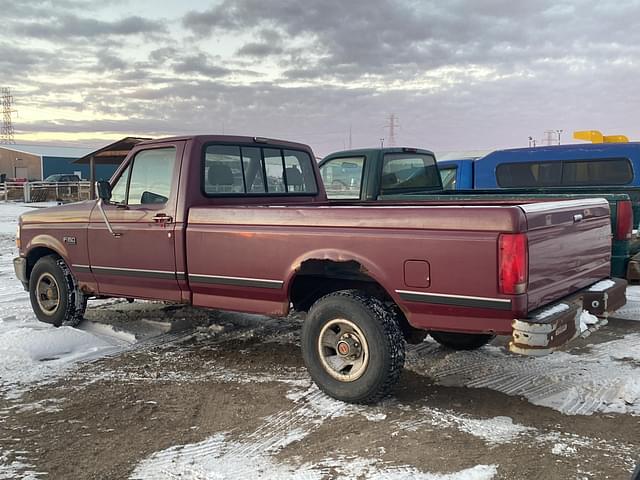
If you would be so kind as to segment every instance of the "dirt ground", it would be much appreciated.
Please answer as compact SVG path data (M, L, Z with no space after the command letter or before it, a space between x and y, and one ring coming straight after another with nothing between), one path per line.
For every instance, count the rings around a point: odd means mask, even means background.
M282 471L295 472L285 478L366 478L628 479L640 454L640 417L627 413L603 413L602 408L587 415L570 415L558 408L535 405L537 397L500 391L500 386L475 388L447 384L438 365L465 365L465 359L430 342L410 349L406 369L392 397L376 406L349 406L328 398L310 383L301 359L298 334L302 318L273 319L140 302L131 305L117 302L89 308L86 322L107 323L117 329L134 329L138 322L167 322L169 331L108 356L78 365L62 377L35 385L17 398L0 398L0 450L13 470L0 471L0 478L103 479L150 478L284 478ZM640 322L612 320L607 328L589 337L589 343L603 343L640 333ZM574 355L589 354L592 348L577 344ZM496 346L486 349L484 364L500 350ZM589 357L585 357L584 383L589 384ZM638 361L622 357L620 365ZM521 363L516 370L521 370L532 363Z

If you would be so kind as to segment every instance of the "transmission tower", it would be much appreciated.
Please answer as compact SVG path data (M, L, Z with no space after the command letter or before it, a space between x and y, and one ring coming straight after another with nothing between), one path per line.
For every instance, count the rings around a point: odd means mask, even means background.
M0 144L15 144L14 135L14 129L12 123L12 115L16 111L12 109L13 103L13 97L8 87L0 87L0 93L2 108L2 125L0 129Z
M398 120L399 120L397 116L393 113L388 117L388 122L384 127L389 129L388 142L388 146L396 146L396 129L399 128Z

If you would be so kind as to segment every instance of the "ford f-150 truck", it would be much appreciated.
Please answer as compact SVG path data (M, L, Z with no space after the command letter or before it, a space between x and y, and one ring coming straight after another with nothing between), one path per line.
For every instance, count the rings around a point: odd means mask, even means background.
M329 206L312 150L303 144L259 138L224 136L188 136L137 143L110 181L97 183L98 199L22 214L18 234L19 256L14 261L16 275L28 290L37 319L57 325L79 323L90 297L124 297L180 302L196 306L280 316L294 309L308 312L302 328L301 342L304 361L313 380L327 393L344 401L370 403L389 393L399 377L405 359L405 341L421 331L429 331L439 342L461 348L478 348L497 334L511 336L510 350L523 354L545 354L575 338L582 309L602 315L625 304L625 281L609 280L610 243L609 204L602 199L506 205L434 206L384 204Z
M610 203L611 221L613 231L611 271L613 276L633 280L640 280L640 257L637 240L632 234L634 222L634 205L628 191L613 192L604 187L595 190L563 189L547 190L535 187L501 190L443 190L443 183L447 178L441 167L443 163L449 165L450 161L436 163L433 152L422 149L390 147L352 150L332 153L323 159L319 165L329 199L336 201L359 199L363 201L405 200L411 203L421 201L425 204L455 205L460 204L484 204L489 201L495 204L502 202L510 203L517 202L523 203L578 199L599 197L607 199ZM399 154L404 154L407 160L401 161L396 159Z

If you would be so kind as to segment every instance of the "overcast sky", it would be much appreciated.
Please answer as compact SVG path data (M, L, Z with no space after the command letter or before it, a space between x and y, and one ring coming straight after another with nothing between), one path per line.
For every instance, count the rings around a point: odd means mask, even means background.
M600 129L606 134L626 134L640 140L640 0L523 1L509 0L363 0L231 0L212 2L191 0L81 1L0 0L3 27L0 36L0 86L12 87L19 116L13 116L18 141L95 145L127 135L165 136L169 134L226 133L276 137L308 143L321 155L348 146L351 127L353 147L371 146L388 137L388 116L394 112L400 121L395 143L441 150L463 150L526 145L529 134L540 139L546 129L564 129L567 142L575 129Z

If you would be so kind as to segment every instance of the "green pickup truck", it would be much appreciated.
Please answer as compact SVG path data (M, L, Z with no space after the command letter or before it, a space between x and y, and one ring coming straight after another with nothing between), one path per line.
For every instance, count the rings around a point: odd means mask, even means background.
M640 242L633 230L635 212L640 212L640 198L624 193L607 193L607 188L598 187L580 188L567 187L551 189L525 188L502 190L444 190L434 153L425 149L391 147L340 151L326 156L319 165L329 200L334 202L360 200L364 202L404 201L414 203L417 199L444 205L454 203L481 204L485 201L504 200L506 206L515 203L579 199L598 197L607 199L610 205L613 238L611 276L640 281Z

